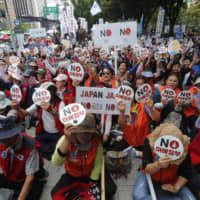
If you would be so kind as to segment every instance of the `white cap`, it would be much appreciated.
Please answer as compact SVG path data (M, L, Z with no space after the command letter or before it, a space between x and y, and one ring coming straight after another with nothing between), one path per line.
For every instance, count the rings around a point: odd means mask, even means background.
M61 74L57 75L57 77L53 80L60 81L67 81L68 77L64 74Z
M200 77L198 77L195 82L194 85L196 85L200 83Z

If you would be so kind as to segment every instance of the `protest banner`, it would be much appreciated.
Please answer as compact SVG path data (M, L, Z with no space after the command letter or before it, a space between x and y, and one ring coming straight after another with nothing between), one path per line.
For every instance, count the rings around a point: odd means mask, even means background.
M39 105L43 102L49 102L51 98L51 95L49 91L45 89L39 88L35 90L32 96L32 101L33 99L34 104Z
M69 65L68 69L68 73L71 79L73 80L77 79L75 80L79 80L81 81L83 79L84 75L84 70L81 64L77 63L71 63L73 64Z
M22 93L21 90L18 85L15 84L11 87L10 92L12 100L18 100L16 101L21 102L22 97Z
M135 98L137 102L144 102L147 100L145 99L151 97L152 93L152 89L150 85L148 84L144 84L142 85L136 90L135 94Z
M61 110L59 114L60 120L64 125L67 124L71 124L75 126L77 126L83 122L85 118L86 114L86 111L82 105L77 103L72 103L74 104L70 104L66 106Z
M18 69L17 66L10 65L8 68L8 74L13 75L11 74L16 74Z
M159 54L166 54L167 52L167 48L163 46L159 48Z
M119 111L117 105L117 100L115 99L115 95L116 89L111 88L107 88L87 87L77 87L76 90L76 102L82 104L88 113L103 114L119 115ZM125 114L129 114L130 110L130 103L127 103L126 105L126 109Z
M130 45L137 44L137 23L135 22L124 22L122 23L117 23L101 24L97 24L96 23L95 28L93 31L93 36L94 46L98 48L104 47L119 46L125 46Z
M100 57L107 57L109 53L108 48L101 48L99 53Z
M164 100L169 100L167 101L173 100L176 96L176 94L174 90L169 88L164 89L161 93L161 99Z
M46 29L44 28L40 28L36 29L29 29L29 33L31 38L35 38L46 37Z
M184 149L182 142L176 137L169 135L166 135L159 137L156 141L154 145L154 150L157 156L158 155L160 157L164 157L166 156L172 159L173 160L177 160L183 155Z
M171 55L175 55L180 52L181 46L178 40L173 40L169 43L168 47L168 51L170 54Z
M124 103L129 103L133 100L134 92L131 87L123 85L121 87L117 88L116 92L115 93L115 98L118 102L122 101Z
M180 102L187 102L191 100L192 98L192 93L189 91L182 91L178 94L177 98L179 103Z
M156 34L159 38L160 37L163 29L164 19L165 13L165 9L161 7L160 8L159 13L157 19L156 30Z

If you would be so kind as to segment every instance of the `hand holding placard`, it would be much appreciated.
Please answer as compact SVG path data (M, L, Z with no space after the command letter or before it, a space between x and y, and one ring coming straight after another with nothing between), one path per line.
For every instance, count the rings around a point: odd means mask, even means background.
M82 105L77 103L72 103L74 104L70 104L66 106L61 110L59 114L60 116L60 120L64 125L69 124L73 124L71 125L77 126L83 122L86 116L86 111Z

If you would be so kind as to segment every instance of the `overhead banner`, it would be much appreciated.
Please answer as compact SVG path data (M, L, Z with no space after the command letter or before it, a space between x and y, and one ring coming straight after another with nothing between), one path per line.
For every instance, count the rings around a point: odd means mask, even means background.
M160 9L157 20L156 31L157 36L159 36L160 38L162 31L164 22L165 10L164 8L160 7Z
M76 87L76 103L78 103L82 104L88 113L103 114L119 115L120 112L119 111L117 105L118 103L116 99L115 98L116 89L108 88L85 87ZM127 103L126 105L126 109L125 114L129 114L130 110L130 103Z
M29 29L29 33L31 38L35 38L46 37L46 32L45 28L41 28L37 29Z
M95 25L95 29L93 29L93 36L94 46L98 48L104 47L119 46L125 46L130 45L137 44L137 23L135 22L124 22L122 23L117 23L101 24L97 24Z

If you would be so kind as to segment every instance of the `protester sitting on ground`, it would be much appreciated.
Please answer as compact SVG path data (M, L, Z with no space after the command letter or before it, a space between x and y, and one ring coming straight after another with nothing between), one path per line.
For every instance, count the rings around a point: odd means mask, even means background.
M96 128L96 122L94 116L91 114L87 114L85 120L81 124L76 127L70 124L65 125L64 130L64 135L60 139L57 144L52 159L53 164L58 165L62 165L64 162L66 171L62 176L58 182L54 187L51 192L53 199L59 191L72 184L78 181L85 182L83 183L95 182L99 183L100 179L101 166L103 154L103 149L101 143L100 136Z
M193 176L193 169L190 160L190 155L188 151L189 139L188 137L183 135L181 131L174 125L169 123L165 123L156 128L146 139L144 143L142 165L141 172L140 170L138 174L133 188L132 196L134 200L148 199L152 198L150 193L148 187L147 179L145 173L150 174L153 181L153 185L155 189L156 195L159 200L165 199L169 199L171 200L175 199L188 200L194 200L196 199L191 192L185 185ZM163 157L159 157L155 150L154 146L157 140L160 136L172 136L178 138L181 142L183 146L183 154L178 158L174 160L167 156Z
M36 140L24 133L23 134L24 127L20 125L15 123L15 117L11 116L8 117L0 116L0 167L2 168L3 174L0 175L0 188L7 188L11 189L15 191L14 199L23 200L27 199L30 200L38 200L42 192L44 184L44 175L43 164L43 160L40 151L40 144Z
M121 102L118 103L118 108L120 112L119 119L118 117L118 122L123 129L124 134L123 135L124 138L123 143L124 144L122 148L125 148L130 145L134 147L139 150L142 150L146 136L151 132L150 129L150 125L149 116L152 120L157 121L161 120L160 119L160 113L154 107L153 101L150 97L145 100L145 103L139 103L134 99L132 100L130 113L128 116L124 114L125 112L125 107L126 105Z
M37 82L38 80L39 84L41 84L47 82L48 82L48 81L45 76L46 76L46 70L42 68L39 68L36 72Z
M29 115L33 115L36 111L38 114L38 123L36 129L36 139L41 145L41 150L43 157L49 160L50 160L56 144L58 140L63 133L63 126L59 120L59 110L63 109L64 105L65 106L64 102L60 100L56 93L57 88L56 87L53 83L49 82L45 82L39 87L45 89L46 89L50 92L51 96L50 102L42 102L40 106L38 106L34 104L25 110L20 107L19 106L17 101L13 100L11 106L17 110L20 115L24 116Z
M154 94L153 97L154 102L155 106L159 111L160 109L161 115L161 122L165 119L170 112L174 111L175 108L177 104L177 95L179 94L180 90L178 87L179 81L179 79L177 75L173 73L169 75L166 81L166 85L160 87L159 90L157 89ZM174 90L176 94L176 98L173 100L169 100L171 101L164 99L163 101L161 98L161 94L164 89L165 89L168 88ZM158 103L160 104L157 104Z
M67 87L67 83L68 79L66 75L64 74L59 74L54 80L56 81L57 93L59 97L63 102L64 100L65 105L67 105L73 103L74 99L74 97L72 93Z

